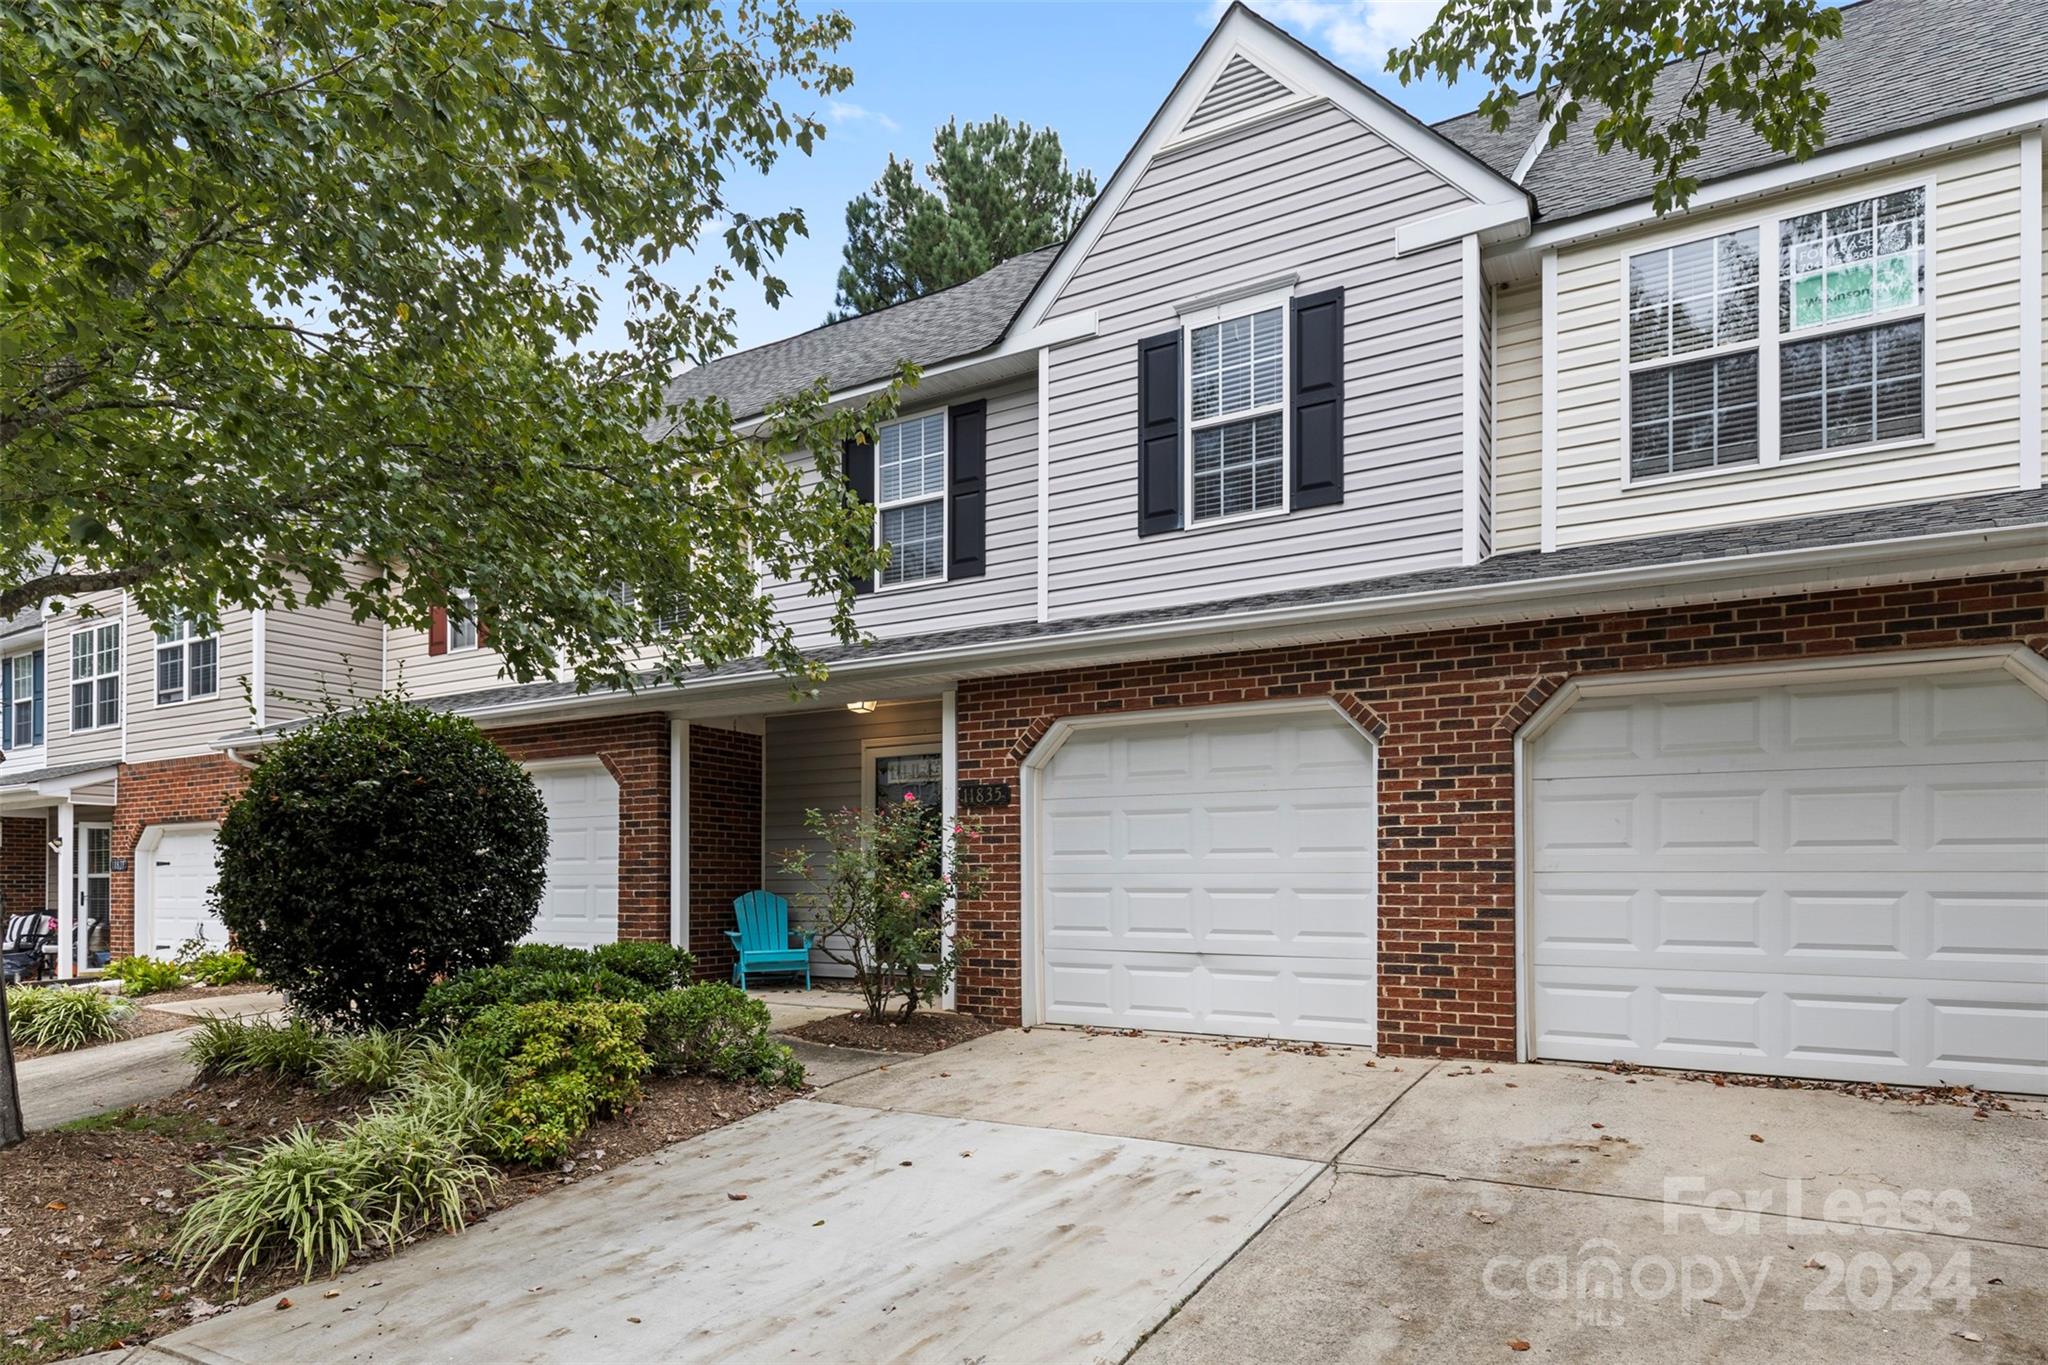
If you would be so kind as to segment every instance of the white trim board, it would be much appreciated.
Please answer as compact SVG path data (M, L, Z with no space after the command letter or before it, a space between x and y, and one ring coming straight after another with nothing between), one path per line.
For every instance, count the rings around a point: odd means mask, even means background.
M2043 482L2043 250L2043 135L2039 127L2027 131L2019 141L2020 174L2019 409L2019 488L2039 489Z

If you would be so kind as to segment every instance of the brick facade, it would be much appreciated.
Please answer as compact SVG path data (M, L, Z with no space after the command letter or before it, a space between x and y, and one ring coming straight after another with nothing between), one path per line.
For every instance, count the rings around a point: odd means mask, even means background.
M689 737L689 949L696 957L700 979L729 979L735 958L724 932L734 924L732 904L737 897L760 886L763 872L762 815L763 737L736 730L693 724Z
M665 941L670 937L669 896L669 800L670 758L668 717L663 712L555 722L489 730L489 737L522 763L596 755L618 784L619 815L618 888L618 938Z
M39 814L0 819L0 913L8 916L49 908L47 838L47 818Z
M118 804L114 807L111 852L119 869L110 875L110 950L116 958L135 952L134 864L137 841L153 825L219 822L230 800L243 789L249 771L224 755L202 755L156 762L121 765L118 771Z
M1370 730L1379 726L1379 1039L1387 1054L1512 1057L1515 1045L1513 737L1557 685L1574 676L2026 641L2048 633L2048 576L2014 573L1921 584L1512 624L1058 671L961 683L958 695L960 779L1016 783L1020 760L1059 717L1331 694ZM995 876L988 897L963 909L961 925L974 941L958 979L960 1008L1008 1023L1021 1016L1019 808L988 811L983 822Z

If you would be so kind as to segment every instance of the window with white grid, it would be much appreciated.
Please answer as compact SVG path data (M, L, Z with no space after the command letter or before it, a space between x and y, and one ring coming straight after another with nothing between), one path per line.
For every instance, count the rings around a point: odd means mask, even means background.
M1269 308L1189 328L1187 342L1190 445L1189 505L1191 521L1198 523L1283 508L1285 504L1284 380L1286 375L1284 308Z
M875 445L877 529L878 544L887 546L891 554L879 580L883 588L945 577L947 449L946 415L943 411L882 426Z
M155 652L157 705L165 705L218 695L218 634L198 634L189 619L181 614L157 626Z
M106 624L75 631L72 636L71 693L71 730L85 731L116 726L120 721L121 633L119 624Z
M1635 480L1755 462L1760 458L1758 399L1759 232L1749 229L1632 256L1629 261L1629 472Z

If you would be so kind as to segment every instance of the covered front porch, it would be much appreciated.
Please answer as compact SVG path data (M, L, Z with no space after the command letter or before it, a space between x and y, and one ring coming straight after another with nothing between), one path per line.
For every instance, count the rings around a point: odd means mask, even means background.
M5 973L9 980L67 979L94 974L107 966L116 951L113 881L119 867L113 854L117 777L114 765L97 763L39 770L0 779L0 920L7 942Z

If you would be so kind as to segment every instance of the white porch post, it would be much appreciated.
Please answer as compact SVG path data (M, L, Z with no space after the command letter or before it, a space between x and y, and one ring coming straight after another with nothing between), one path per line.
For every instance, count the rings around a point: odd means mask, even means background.
M688 797L689 791L689 725L680 717L671 713L669 725L671 779L669 797L670 846L669 866L670 933L672 946L687 949L689 945L689 907L688 903L689 833Z
M943 845L947 850L942 871L950 877L953 871L951 852L951 832L958 819L958 781L957 690L949 688L942 693L942 769L941 780L943 825L948 833ZM949 978L941 1002L945 1009L955 1008L957 986L954 978ZM953 919L949 915L944 926L945 953L951 956L953 935Z
M57 860L56 907L58 915L58 949L57 974L60 979L70 979L76 974L78 957L76 951L78 917L74 866L76 835L75 809L67 799L57 805Z

